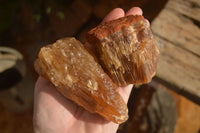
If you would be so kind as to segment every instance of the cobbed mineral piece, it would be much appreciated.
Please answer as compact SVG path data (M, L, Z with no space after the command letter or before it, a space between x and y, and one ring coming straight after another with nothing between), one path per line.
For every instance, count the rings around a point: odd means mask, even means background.
M121 123L127 120L128 116L128 110L126 105L122 98L117 91L117 85L113 83L113 82L109 77L103 70L99 64L95 61L94 57L90 55L82 44L74 38L66 38L58 40L53 44L42 48L39 53L39 57L35 63L35 68L38 73L43 77L51 81L55 86L60 93L86 109L87 110L92 113L97 113L107 119L116 123Z
M132 15L124 17L118 19L103 23L93 29L86 34L86 38L88 42L92 45L95 51L94 53L104 70L110 77L118 86L125 86L129 84L141 84L150 82L155 73L157 66L159 52L158 48L157 43L152 34L149 23L143 16L137 15Z

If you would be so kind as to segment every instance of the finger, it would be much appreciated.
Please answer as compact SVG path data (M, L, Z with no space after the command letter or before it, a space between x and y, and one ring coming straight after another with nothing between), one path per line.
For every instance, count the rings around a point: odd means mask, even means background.
M57 107L57 110L60 109L68 110L69 114L72 114L69 112L73 112L74 109L75 111L76 105L76 104L62 95L59 91L57 91L56 87L49 81L45 79L40 76L37 81L35 87L34 101L34 106L37 107L43 105L46 107L54 109L52 108L55 108L51 106L53 106ZM61 113L63 112L61 111L60 111ZM66 108L63 108L64 107Z
M106 14L106 17L101 21L104 22L109 21L123 17L124 17L125 14L123 9L119 8L117 8L113 9L110 13L109 12L107 16ZM88 51L89 50L92 54L95 50L95 48L93 47L94 46L86 42L85 45Z
M102 22L110 21L116 19L123 17L124 17L125 14L123 9L119 8L116 8L114 9L104 18Z
M35 87L35 97L39 97L37 96L40 95L42 93L47 93L50 97L50 95L57 98L58 100L58 97L62 97L60 93L59 93L55 87L50 81L45 79L40 76L37 81Z
M51 82L45 79L40 76L37 80L36 84L35 85L35 90L36 92L41 91L41 89L45 88L45 86L49 86L47 85L51 84Z
M132 88L133 88L133 84L131 84L125 87L120 87L117 89L119 93L127 104Z
M126 12L125 16L134 15L143 15L143 12L141 8L137 7L134 7L130 9ZM150 23L147 19L148 25L150 25Z
M132 15L142 15L143 13L142 9L138 7L134 7L130 9L126 12L125 16Z

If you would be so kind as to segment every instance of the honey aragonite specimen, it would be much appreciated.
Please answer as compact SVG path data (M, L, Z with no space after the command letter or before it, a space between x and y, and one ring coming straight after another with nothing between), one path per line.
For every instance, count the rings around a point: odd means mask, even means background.
M141 84L150 82L155 73L157 65L159 52L158 48L157 43L152 34L149 23L143 16L133 15L128 16L124 17L118 19L103 23L93 29L86 34L86 38L89 43L94 47L95 51L94 53L104 70L112 79L117 85L121 86L125 86L129 84Z
M91 56L82 44L74 38L66 38L58 40L53 44L40 49L39 55L39 59L36 60L35 64L35 68L38 73L45 78L51 81L55 86L60 93L78 104L83 107L87 110L92 113L97 113L101 115L105 118L116 123L121 123L127 120L128 116L128 110L126 105L122 98L117 91L117 87L109 77L103 70L99 64L95 61L93 56Z

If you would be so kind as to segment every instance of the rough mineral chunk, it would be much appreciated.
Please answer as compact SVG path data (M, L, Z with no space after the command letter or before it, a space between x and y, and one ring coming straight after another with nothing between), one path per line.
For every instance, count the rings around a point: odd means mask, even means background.
M38 73L45 78L46 78L52 82L61 94L68 98L72 100L89 111L93 113L97 113L101 115L107 119L112 121L116 123L121 123L127 120L128 116L128 112L127 107L121 96L117 93L117 87L112 81L109 76L105 74L101 67L87 51L81 43L74 38L63 38L65 39L58 40L53 44L42 48L39 54L39 59L35 63L35 68Z
M155 73L157 65L159 51L157 45L157 43L152 34L148 21L142 16L131 16L124 17L119 19L103 23L93 29L86 34L86 38L89 43L94 47L96 56L104 70L112 79L116 83L120 86L125 86L129 84L139 84L146 83L150 82Z

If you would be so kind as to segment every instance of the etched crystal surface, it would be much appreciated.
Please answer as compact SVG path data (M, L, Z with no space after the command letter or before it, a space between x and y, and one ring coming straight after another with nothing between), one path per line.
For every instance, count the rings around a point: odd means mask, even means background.
M58 40L53 44L42 48L39 54L39 59L36 60L35 64L35 68L38 73L45 78L49 80L54 84L58 91L66 97L72 100L89 111L93 113L97 113L101 115L107 119L112 121L116 123L121 123L127 120L128 116L128 112L127 107L121 96L117 93L117 87L108 76L104 72L101 67L87 51L81 43L74 38L66 38Z
M148 21L142 16L137 16L139 15L133 16L124 17L119 19L103 23L93 29L86 34L86 38L89 43L94 47L95 51L95 55L106 73L110 76L115 83L120 86L125 86L129 84L139 84L146 83L150 82L152 78L155 74L158 59L159 51L157 45L157 43L152 34L150 28Z

